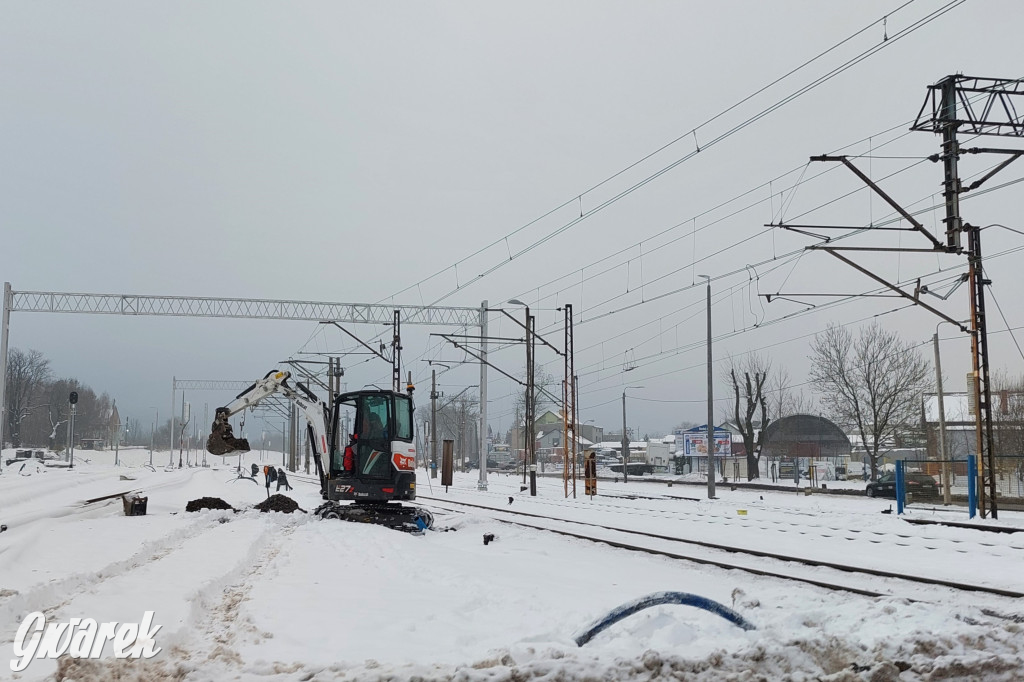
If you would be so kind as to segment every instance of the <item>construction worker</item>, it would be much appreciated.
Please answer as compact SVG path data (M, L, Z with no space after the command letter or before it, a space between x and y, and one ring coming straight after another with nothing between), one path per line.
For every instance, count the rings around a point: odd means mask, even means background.
M292 490L292 486L288 482L286 474L284 468L277 468L277 486L276 491L280 491L281 487L284 486L288 491Z

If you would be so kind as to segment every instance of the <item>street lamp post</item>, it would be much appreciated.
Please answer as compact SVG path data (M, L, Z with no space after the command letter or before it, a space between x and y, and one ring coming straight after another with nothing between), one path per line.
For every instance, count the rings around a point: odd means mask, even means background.
M622 398L623 425L622 436L623 468L623 483L628 483L628 465L630 453L629 440L627 433L626 404L626 389L641 389L645 386L628 386L623 389Z
M715 487L716 474L714 428L713 397L713 365L712 342L711 293L711 278L707 275L698 275L707 280L706 297L707 321L707 434L708 497L713 500L716 496Z

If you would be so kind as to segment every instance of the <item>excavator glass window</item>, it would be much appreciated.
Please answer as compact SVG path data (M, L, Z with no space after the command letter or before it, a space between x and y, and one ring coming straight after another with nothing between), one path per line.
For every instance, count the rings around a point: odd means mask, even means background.
M395 439L410 442L413 440L413 415L412 402L409 397L400 395L395 395Z

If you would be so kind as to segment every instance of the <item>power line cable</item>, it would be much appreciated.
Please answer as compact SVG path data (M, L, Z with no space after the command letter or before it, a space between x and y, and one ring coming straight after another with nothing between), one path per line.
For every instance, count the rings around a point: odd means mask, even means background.
M838 75L883 49L909 35L965 2L967 0L952 0L947 4L917 20L898 32L816 79L708 142L638 182L537 240L481 273L464 284L457 283L456 287L430 304L435 305L536 248L544 243L644 186L698 154L702 150L710 148ZM537 222L576 201L578 197L590 192L643 161L641 160L618 172L582 193L575 196L527 224L509 233L450 265L392 295L392 298L439 275L500 244ZM877 20L838 44L843 43L881 21ZM909 1L896 8L892 13L897 12L913 2ZM704 126L726 112L722 112L697 128ZM678 137L676 141L691 136L692 131ZM837 45L807 63L813 62L839 45Z

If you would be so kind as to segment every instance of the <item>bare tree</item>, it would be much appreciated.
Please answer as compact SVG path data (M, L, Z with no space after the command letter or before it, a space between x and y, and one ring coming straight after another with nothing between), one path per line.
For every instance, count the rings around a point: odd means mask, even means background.
M759 462L765 431L769 421L766 385L770 369L770 361L756 354L748 354L741 362L731 357L727 371L727 378L732 391L733 401L730 417L742 436L746 453L748 481L759 478ZM760 422L755 424L754 416L760 411Z
M992 382L993 390L993 412L996 440L996 453L1004 457L1009 457L1014 459L999 462L996 466L1015 468L1014 474L1019 475L1024 473L1024 467L1011 467L1008 462L1013 461L1020 462L1019 457L1024 456L1024 375L1013 379L1005 370L994 373Z
M846 327L830 324L826 331L815 336L812 346L810 377L826 408L836 421L855 430L860 436L869 457L872 481L877 479L879 449L885 441L894 441L900 431L911 426L918 417L920 396L929 386L929 363L921 357L914 345L903 341L897 333L884 330L877 322L869 327L862 327L856 340Z
M479 459L479 439L478 435L479 413L479 396L474 392L458 393L455 397L438 399L437 408L437 439L439 444L444 440L449 439L455 441L455 453L459 460L458 464L464 467ZM417 419L421 422L431 422L431 404L427 403L417 409Z
M536 416L539 416L547 406L561 405L560 388L561 382L535 362L534 371L534 404ZM514 399L514 407L519 410L520 414L525 414L526 398L526 389L521 386ZM525 384L526 372L521 375Z
M813 414L817 412L813 397L805 393L802 387L798 392L794 392L788 370L781 367L768 378L768 386L765 390L768 397L768 412L775 421L782 417L797 414Z
M5 431L15 446L21 445L23 440L21 425L39 403L44 384L50 376L49 362L40 351L32 350L25 352L13 347L8 353L8 358L5 396L7 425L5 423Z

